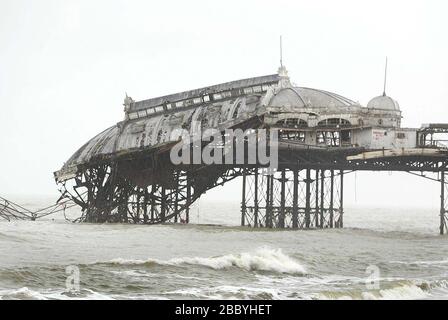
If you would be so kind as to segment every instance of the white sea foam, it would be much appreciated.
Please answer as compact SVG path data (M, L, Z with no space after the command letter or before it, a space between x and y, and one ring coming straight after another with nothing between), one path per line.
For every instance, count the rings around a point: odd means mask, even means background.
M83 289L81 293L74 295L67 295L67 291L59 291L50 293L46 293L45 296L50 299L65 300L112 300L114 299L110 296L88 289Z
M282 299L280 291L278 289L266 288L261 288L245 286L221 285L221 286L202 288L198 288L196 287L192 288L180 289L172 291L165 292L164 295L175 295L188 296L203 299L271 299L275 300L278 299Z
M403 261L392 261L392 263L398 264L413 265L411 264L418 265L425 265L429 266L436 265L448 265L448 259L444 259L444 260L423 261L413 261L409 262Z
M138 281L143 281L146 279L162 278L164 275L160 273L154 273L141 270L110 270L111 273L118 276L123 277L127 279L132 279ZM206 280L208 279L191 276L187 276L176 274L169 273L169 278L175 278L179 279L199 281L202 280Z
M0 300L81 300L85 299L92 300L108 300L113 299L108 296L94 291L89 289L83 289L83 294L73 295L67 295L66 290L44 290L40 292L25 287L17 289L5 290L0 290Z
M354 292L340 292L322 293L317 296L318 299L327 300L346 300L350 299L357 300L402 300L425 299L430 297L430 293L424 290L417 285L412 283L410 284L404 284L398 285L392 288L368 291Z
M306 270L299 262L283 253L281 249L260 248L252 252L245 252L238 254L230 254L214 257L188 257L174 258L166 261L153 259L143 260L113 259L108 263L127 265L155 264L166 265L186 265L184 264L205 266L217 270L226 269L231 267L235 267L249 271L266 271L291 274L305 274Z
M126 270L120 271L110 270L111 273L116 275L119 276L134 279L138 278L137 279L141 280L147 278L156 278L160 276L158 273L142 272L144 271L136 270Z
M10 290L0 290L0 300L46 300L46 298L40 293L36 291L31 290L26 287L22 287L22 288Z
M404 285L395 287L389 289L379 290L378 294L368 293L370 292L364 292L362 295L364 300L402 300L421 299L428 298L429 294L416 285L412 284L408 285Z

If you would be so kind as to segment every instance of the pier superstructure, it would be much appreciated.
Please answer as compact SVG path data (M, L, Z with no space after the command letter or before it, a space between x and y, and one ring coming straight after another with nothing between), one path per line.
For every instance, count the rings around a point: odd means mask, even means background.
M242 176L241 224L267 228L343 228L344 207L343 203L344 174L358 170L381 171L402 171L414 173L432 172L441 186L440 234L446 233L448 219L447 206L447 184L448 148L443 136L448 134L448 124L436 123L423 125L419 128L405 128L401 127L402 111L398 102L384 93L364 105L329 91L293 85L283 64L276 74L240 80L145 100L137 101L126 95L123 120L95 136L77 151L54 176L60 186L63 197L70 198L80 206L83 212L78 221L91 222L114 222L151 224L173 222L189 223L189 208L205 191ZM192 136L211 127L224 136L227 129L238 129L255 132L261 129L275 131L278 137L278 165L274 173L258 162L228 163L172 164L169 151L180 141L171 134L180 128ZM207 148L206 142L199 148Z

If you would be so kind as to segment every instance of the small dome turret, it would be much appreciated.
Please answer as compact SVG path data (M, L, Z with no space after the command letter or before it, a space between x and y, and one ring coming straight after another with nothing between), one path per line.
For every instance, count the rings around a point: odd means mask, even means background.
M368 102L367 107L370 109L380 109L394 111L400 111L400 108L398 102L385 94L383 94L383 95L375 97Z

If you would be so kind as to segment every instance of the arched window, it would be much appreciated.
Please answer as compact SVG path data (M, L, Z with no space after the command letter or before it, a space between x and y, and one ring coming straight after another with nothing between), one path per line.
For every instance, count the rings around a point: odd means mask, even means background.
M318 125L320 127L344 127L351 126L351 123L347 120L340 118L330 118L319 122Z
M284 119L277 122L277 126L281 126L287 128L307 128L308 126L307 122L301 119L295 118L286 118L288 119Z

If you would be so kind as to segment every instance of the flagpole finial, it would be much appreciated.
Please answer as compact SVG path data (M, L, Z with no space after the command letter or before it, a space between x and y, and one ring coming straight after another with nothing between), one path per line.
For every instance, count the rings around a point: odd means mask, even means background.
M282 50L283 52L282 47L282 35L280 35L280 67L283 67L283 63Z

